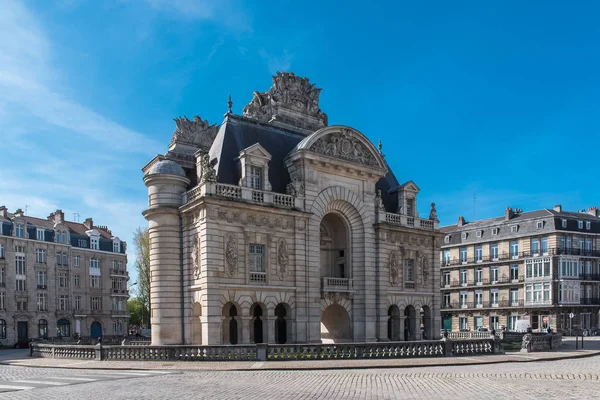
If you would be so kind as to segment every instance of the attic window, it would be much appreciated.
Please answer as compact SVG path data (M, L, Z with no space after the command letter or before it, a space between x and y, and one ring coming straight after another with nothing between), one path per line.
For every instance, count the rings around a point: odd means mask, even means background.
M543 227L543 221L538 221L537 224L537 229L542 229Z
M444 239L444 243L446 243L446 244L450 243L450 235L446 235Z
M562 228L567 228L567 219L562 219Z
M492 228L492 235L497 235L498 233L498 228Z
M518 231L518 225L515 225L511 226L511 233L517 233Z
M583 222L584 221L580 220L578 222L578 229L583 229Z
M483 231L479 230L477 231L476 232L476 237L478 238L482 237L482 232Z
M465 232L461 233L461 238L462 240L466 240L467 238L467 234L468 233Z
M591 223L590 221L586 221L586 230L591 230Z

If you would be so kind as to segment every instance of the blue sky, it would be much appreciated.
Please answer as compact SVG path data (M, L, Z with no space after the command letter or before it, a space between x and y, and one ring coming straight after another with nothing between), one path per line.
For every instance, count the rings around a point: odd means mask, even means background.
M459 214L469 219L501 215L506 205L531 210L560 204L573 211L600 203L596 151L599 139L600 40L599 7L596 2L430 2L275 1L265 2L235 1L137 0L97 1L59 0L50 2L1 0L0 9L0 202L12 211L27 204L29 215L44 216L61 207L67 216L94 217L95 223L108 225L119 237L130 242L133 230L146 222L140 214L148 202L140 168L157 153L164 153L174 130L174 116L198 114L212 123L220 123L227 108L227 95L231 93L236 114L251 100L253 91L269 90L272 74L281 69L308 77L322 89L321 107L329 116L330 124L345 124L359 129L375 143L381 137L385 155L400 181L414 180L421 187L419 212L427 216L430 201L435 201L442 224L455 223Z

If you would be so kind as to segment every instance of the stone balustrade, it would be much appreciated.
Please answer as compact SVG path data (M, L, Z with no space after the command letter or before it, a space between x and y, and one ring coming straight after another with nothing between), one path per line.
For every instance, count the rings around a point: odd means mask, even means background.
M235 201L240 201L258 204L274 206L281 208L294 209L303 209L303 199L290 195L267 191L257 190L247 187L211 182L207 182L201 184L190 190L182 194L182 202L185 204L195 201L199 198L209 196L225 198Z
M383 211L379 211L377 219L377 222L385 222L394 225L405 227L414 228L432 231L439 229L439 222L426 219L417 218L405 215L391 213Z
M353 288L353 283L352 279L347 278L329 277L323 277L322 279L323 291L351 291Z
M431 357L494 354L498 349L494 340L488 339L453 340L447 339L427 341L398 342L356 343L317 344L260 344L227 346L223 345L207 346L179 346L105 345L101 344L91 345L72 345L41 343L30 343L30 357L89 359L94 360L203 361L273 361L296 360L365 359Z
M492 338L492 333L490 332L469 331L465 332L448 332L448 338L454 340L460 340L481 339L487 339Z

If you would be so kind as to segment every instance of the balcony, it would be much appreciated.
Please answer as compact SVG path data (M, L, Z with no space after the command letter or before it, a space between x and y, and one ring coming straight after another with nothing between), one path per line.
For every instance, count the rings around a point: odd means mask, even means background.
M42 285L38 284L37 287L38 290L45 290L47 289L47 285Z
M349 292L353 290L353 283L352 279L347 278L331 277L322 277L322 283L323 291L330 292Z
M110 271L110 275L121 276L127 276L128 274L126 270L123 270L113 269L111 267Z
M496 263L501 261L514 260L519 258L518 254L504 253L499 254L491 256L490 255L484 256L456 258L452 259L447 259L442 261L442 267L449 267L463 265L473 264L492 263Z
M441 306L441 310L449 310L447 309L459 310L495 308L502 308L523 307L524 303L523 300L500 300L502 301L494 302L487 301L479 302L461 302L457 301L449 302L443 302Z
M600 305L600 298L581 298L580 300L580 304L583 305Z
M427 219L423 219L412 217L410 216L384 212L383 211L378 214L377 218L377 222L385 222L390 224L404 227L422 229L431 231L438 230L439 226L438 222Z
M538 249L537 251L525 251L520 253L521 257L539 257L546 256L565 255L569 255L585 257L591 257L600 258L600 250L589 250L577 248L548 248L550 249L542 250Z
M524 276L519 276L518 279L513 279L510 277L503 276L498 278L497 280L492 281L488 278L481 279L477 281L469 280L465 281L457 280L458 279L453 280L448 284L443 285L442 288L457 288L480 287L492 285L507 285L516 284L524 282Z
M266 284L267 280L266 277L266 272L250 272L250 282L257 283Z
M111 291L112 295L117 295L128 296L129 294L127 289L115 289L114 287Z
M217 197L237 201L268 205L290 209L303 209L303 199L290 195L266 191L252 189L252 188L226 184L211 182L207 182L201 184L190 190L182 194L182 200L184 205L203 197Z
M600 274L581 274L580 276L580 280L591 281L600 281Z

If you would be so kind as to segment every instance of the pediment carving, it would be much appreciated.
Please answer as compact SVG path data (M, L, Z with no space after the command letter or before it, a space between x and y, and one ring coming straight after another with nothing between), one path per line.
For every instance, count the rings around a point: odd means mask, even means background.
M368 166L379 167L379 163L370 149L357 138L355 136L350 129L343 128L339 131L320 138L313 143L309 149L316 153L338 158Z
M209 122L196 115L193 120L189 120L186 116L175 118L176 129L172 137L171 144L180 143L190 145L208 150L211 146L217 134L218 128L216 124L210 125Z

